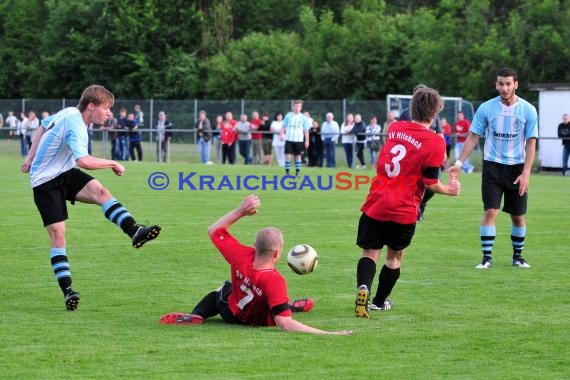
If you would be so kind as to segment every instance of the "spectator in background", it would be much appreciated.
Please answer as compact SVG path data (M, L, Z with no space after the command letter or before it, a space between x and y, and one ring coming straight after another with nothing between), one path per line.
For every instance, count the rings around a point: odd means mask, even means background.
M215 164L222 164L222 156L221 151L222 145L220 137L222 127L223 123L223 119L222 115L217 115L216 118L215 124L212 131L212 140L214 148L215 156Z
M373 114L370 119L370 124L366 128L366 132L367 138L366 143L369 149L370 153L370 161L372 167L376 164L378 153L381 147L381 137L382 129L378 122L378 118Z
M309 132L308 165L310 167L323 167L323 157L324 153L323 144L319 123L317 120L313 120L311 128Z
M128 160L130 155L129 150L129 140L128 133L126 125L127 121L127 109L123 107L124 108L120 108L118 121L116 129L117 131L117 148L118 156L117 160Z
M157 132L157 162L170 162L170 144L172 136L171 130L173 125L167 118L167 114L163 111L158 112L158 120L156 128Z
M352 168L353 164L354 151L355 137L353 133L354 123L354 115L350 112L341 126L341 142L343 146L345 154L347 164L348 168Z
M207 117L206 111L202 110L199 113L198 119L194 125L194 127L197 132L199 148L200 158L202 163L207 164L213 164L210 160L211 138L212 134L212 130L210 121Z
M9 134L10 138L16 134L17 124L18 126L18 120L13 111L9 111L5 121L6 126L10 129Z
M262 117L262 123L259 129L262 133L262 137L261 142L262 142L263 162L264 165L271 165L272 161L272 149L273 135L271 132L271 121L269 120L269 116L266 112Z
M262 120L261 120L257 111L252 111L252 118L250 124L251 133L252 155L253 164L258 165L262 163L263 158L262 139L262 135L259 131L262 124Z
M366 168L364 156L364 151L366 143L366 127L364 122L363 122L361 114L356 113L354 117L355 124L352 133L354 134L356 142L356 155L360 163L359 165L355 165L357 169L364 169Z
M336 167L336 143L337 145L340 129L338 123L334 119L334 115L332 112L328 112L325 117L327 118L323 123L321 129L321 136L323 140L325 153L326 165L327 167L332 168Z
M107 133L107 138L111 143L111 159L116 161L118 156L117 151L117 145L115 128L117 127L117 120L114 116L110 110L110 116L103 124L100 128L100 130Z
M28 119L24 112L20 112L20 118L17 125L17 129L16 134L20 137L21 151L21 156L26 157L28 153L28 145L26 137L27 131Z
M135 113L129 113L125 125L129 132L129 149L130 157L132 161L143 161L143 155L141 143L142 138L142 134L139 130L139 126L135 117ZM135 150L137 154L135 156Z
M35 112L34 110L28 112L27 122L26 127L26 139L28 150L31 148L33 135L34 136L35 135L40 124Z
M244 159L244 164L248 165L252 164L251 149L251 124L248 120L247 114L240 114L240 121L236 124L235 131L238 135L238 145L239 153Z
M227 112L224 120L222 126L220 137L222 145L222 164L225 164L227 159L229 164L235 164L235 142L237 139L237 135L235 131L236 123L231 112Z
M272 133L272 145L275 150L276 155L279 168L280 167L284 167L285 163L285 155L284 151L285 143L285 136L283 132L282 126L283 122L283 114L279 111L275 116L273 121L271 122L270 129Z
M137 123L139 129L143 129L144 127L144 114L141 108L140 104L135 104L134 107L134 116Z
M440 118L440 123L446 144L446 157L445 168L449 167L450 163L449 164L450 158L450 153L452 145L451 134L451 125L448 123L446 118Z
M381 146L382 147L384 141L384 137L386 134L389 126L393 123L397 121L398 121L393 111L389 111L387 116L387 120L384 123L382 129L382 135L383 135L380 140Z
M562 139L563 152L562 157L562 175L564 176L569 175L568 170L568 160L570 156L570 115L564 113L562 122L558 126L558 137Z
M4 126L4 119L2 113L0 113L0 128L1 130Z
M463 150L464 146L466 140L469 135L469 130L471 124L469 120L465 119L463 112L459 112L457 115L457 120L455 126L456 141L455 148L455 157L458 158ZM469 160L467 157L465 161L464 161L461 169L463 173L471 174L474 170L474 166L470 164Z

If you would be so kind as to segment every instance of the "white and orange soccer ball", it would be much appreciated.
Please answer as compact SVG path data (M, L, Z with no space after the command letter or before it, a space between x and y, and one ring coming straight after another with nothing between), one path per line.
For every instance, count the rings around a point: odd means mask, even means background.
M290 268L296 273L300 275L305 275L310 273L314 271L318 264L318 254L314 248L307 244L297 244L288 251L287 257L287 261Z

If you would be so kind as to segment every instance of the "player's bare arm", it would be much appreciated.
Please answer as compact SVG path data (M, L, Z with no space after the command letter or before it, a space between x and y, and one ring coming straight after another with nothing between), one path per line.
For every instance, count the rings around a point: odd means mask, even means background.
M211 237L216 230L220 228L228 228L236 222L242 218L246 216L253 215L257 213L257 209L260 205L260 198L256 195L248 195L242 202L240 206L221 217L208 228L208 235Z
M517 178L513 183L519 185L519 195L522 196L528 192L528 188L530 180L530 176L532 169L532 165L534 161L536 149L536 138L526 140L525 153L525 161L522 173Z
M289 317L279 316L275 316L276 325L284 331L300 332L305 333L319 334L338 335L352 335L352 330L330 331L326 331L311 327L293 319L292 317L288 316Z
M78 166L87 170L95 170L111 168L116 175L121 176L125 173L125 169L122 165L115 161L99 158L92 156L85 156L75 161Z
M460 194L461 187L461 183L457 179L457 177L454 177L450 172L449 176L449 180L447 184L444 184L439 181L432 185L426 185L426 188L434 192L439 194L452 196L456 196Z
M33 137L32 141L32 145L24 162L21 167L21 171L25 173L27 173L30 171L31 165L35 156L37 149L37 147L41 138L45 132L45 127L44 129L41 125L36 131L36 132Z

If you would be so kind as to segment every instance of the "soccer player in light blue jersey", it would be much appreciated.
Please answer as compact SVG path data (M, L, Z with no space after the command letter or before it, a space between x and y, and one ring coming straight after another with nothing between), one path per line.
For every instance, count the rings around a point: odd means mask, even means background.
M302 155L309 145L309 129L311 128L311 124L308 118L303 114L301 112L303 104L302 100L295 100L294 102L292 111L288 113L283 120L282 126L282 130L285 136L285 146L284 150L286 155L285 164L286 175L290 175L291 161L291 157L294 156L295 162L295 175L299 177L302 164Z
M88 125L92 123L102 125L111 115L110 109L114 103L114 95L102 86L92 85L84 90L77 107L69 107L43 120L33 139L31 148L21 168L24 173L29 172L35 202L49 236L51 245L50 254L53 271L64 296L67 310L75 311L79 302L79 294L73 290L70 268L66 252L66 228L65 221L68 217L66 201L87 203L100 205L106 218L121 228L132 240L132 245L136 248L140 248L148 241L156 238L161 230L157 225L148 227L138 224L126 208L114 198L108 190L98 181L76 167L93 170L110 168L117 176L122 176L126 169L116 161L93 157L88 152Z
M482 262L475 267L479 269L486 269L492 267L492 251L496 234L496 219L504 196L503 211L510 214L512 222L511 235L513 250L512 265L521 268L531 268L522 255L526 232L525 216L527 209L527 194L532 166L535 157L536 143L538 136L538 118L536 108L515 94L519 84L516 70L504 67L498 70L496 85L499 96L489 100L481 105L475 113L464 148L457 161L449 170L452 175L459 176L463 162L469 157L479 140L480 136L486 137L483 154L482 195L484 207L484 214L480 229L481 244L483 255Z

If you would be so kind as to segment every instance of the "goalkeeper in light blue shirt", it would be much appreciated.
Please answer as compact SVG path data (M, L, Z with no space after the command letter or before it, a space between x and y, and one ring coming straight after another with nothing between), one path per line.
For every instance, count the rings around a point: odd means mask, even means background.
M449 170L451 175L459 176L463 162L467 159L477 145L480 137L485 136L485 142L483 154L482 191L484 214L480 229L481 245L484 259L475 267L479 269L487 269L492 267L492 251L496 234L496 221L503 196L504 202L503 211L510 214L512 222L511 235L513 250L512 265L521 268L531 268L522 255L526 232L525 216L527 209L527 194L538 135L538 116L535 107L515 94L519 85L517 72L511 68L503 67L497 72L496 85L499 96L489 100L481 105L477 110L470 128L470 134L465 143L464 148L457 161Z

